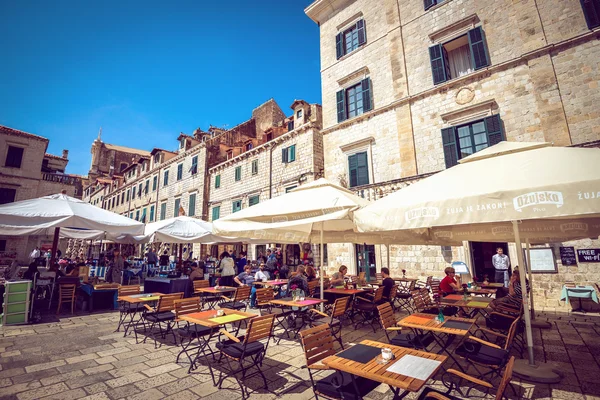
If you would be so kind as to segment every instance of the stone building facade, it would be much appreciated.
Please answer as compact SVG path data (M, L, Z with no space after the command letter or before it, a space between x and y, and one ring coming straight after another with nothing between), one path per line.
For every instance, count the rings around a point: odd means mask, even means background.
M63 192L71 196L80 198L82 194L82 177L65 173L68 162L68 150L63 150L61 157L46 153L49 142L47 138L4 126L0 126L0 204L31 199ZM0 265L10 264L15 257L20 263L26 263L30 252L35 246L39 246L45 239L40 237L0 237Z
M320 26L320 36L325 177L348 185L359 194L373 200L455 164L460 158L500 141L548 141L560 146L597 146L600 141L600 93L597 89L600 78L600 32L596 14L583 9L579 0L518 1L436 0L376 0L377 6L368 0L316 0L304 12ZM357 260L367 257L373 272L389 264L393 275L406 268L411 275L438 275L452 260L463 260L477 271L488 271L495 244L465 243L463 247L415 246L390 246L389 254L384 245L366 249L351 244L329 245L330 268L344 264L357 271ZM557 256L559 272L556 276L536 275L535 292L543 306L558 307L562 282L568 277L583 283L600 277L569 273ZM575 243L576 247L600 247L597 241ZM510 255L516 260L514 246L504 243ZM578 271L585 271L590 266L580 263ZM498 179L496 171L490 171L490 179Z

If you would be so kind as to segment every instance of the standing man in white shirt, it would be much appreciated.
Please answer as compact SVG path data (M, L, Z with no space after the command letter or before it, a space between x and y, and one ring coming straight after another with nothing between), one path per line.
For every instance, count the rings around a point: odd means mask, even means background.
M492 262L495 269L495 282L502 283L505 288L507 288L509 283L509 278L510 260L508 256L503 253L503 248L498 246L497 253L492 258Z

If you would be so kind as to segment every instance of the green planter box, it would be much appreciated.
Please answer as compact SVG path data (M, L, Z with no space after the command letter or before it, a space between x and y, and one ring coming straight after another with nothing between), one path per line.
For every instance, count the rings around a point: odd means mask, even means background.
M6 292L9 293L13 293L28 292L30 288L32 282L30 281L20 281L18 282L9 282L5 285L6 287Z
M19 324L24 324L28 322L28 315L25 311L25 313L21 313L5 315L2 316L2 321L4 325Z
M28 306L27 302L23 302L21 303L7 304L5 307L5 313L8 314L28 312Z
M5 294L5 303L8 304L18 303L25 302L28 300L28 292L23 292L25 293L9 293Z

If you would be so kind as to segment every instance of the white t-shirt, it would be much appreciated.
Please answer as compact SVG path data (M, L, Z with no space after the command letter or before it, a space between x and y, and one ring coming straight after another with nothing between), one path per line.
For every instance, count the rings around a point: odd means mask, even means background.
M269 275L268 271L262 271L260 270L256 272L255 276L255 280L258 281L264 281L269 280Z

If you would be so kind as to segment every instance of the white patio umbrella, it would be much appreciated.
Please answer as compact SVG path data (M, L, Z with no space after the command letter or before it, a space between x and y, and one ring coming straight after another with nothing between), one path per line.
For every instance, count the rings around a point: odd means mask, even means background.
M460 244L464 241L515 241L519 265L524 266L521 238L530 243L545 243L597 237L600 233L600 149L552 147L548 144L532 143L502 143L461 160L461 164L443 171L379 200L355 213L355 222L360 232L386 232L391 235L417 229L429 228L431 241L440 244ZM533 342L527 293L523 290L529 361L529 365L534 367ZM520 375L528 375L527 366L519 365ZM520 274L521 284L525 288L525 274Z
M16 236L27 235L42 235L47 233L49 229L54 228L53 259L55 253L61 228L74 228L93 231L107 232L118 235L143 235L144 224L112 212L103 209L78 199L62 194L56 194L49 196L0 205L0 235Z

